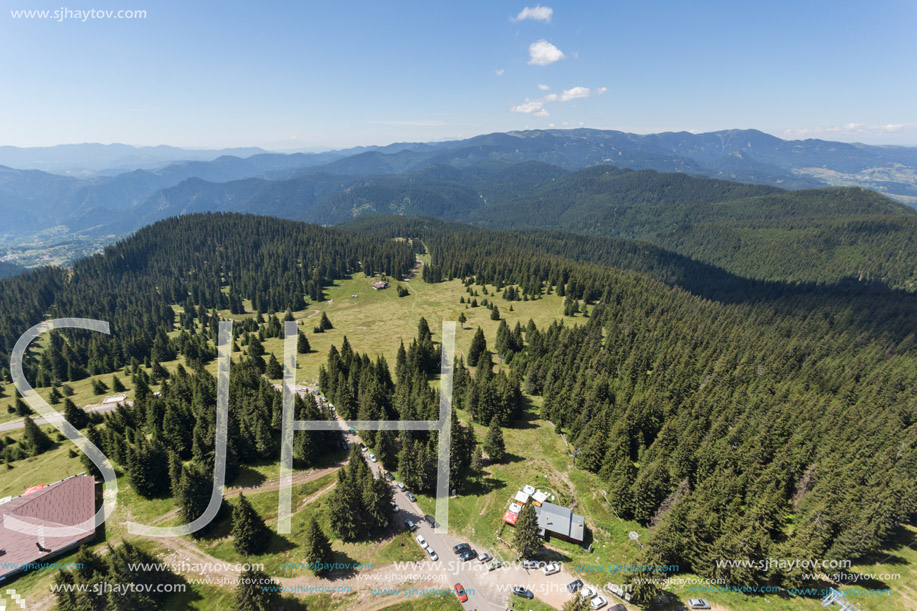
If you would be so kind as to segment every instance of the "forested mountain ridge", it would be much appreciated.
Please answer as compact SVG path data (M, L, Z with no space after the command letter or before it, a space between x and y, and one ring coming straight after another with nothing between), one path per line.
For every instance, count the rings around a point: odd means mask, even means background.
M596 165L672 172L795 189L834 185L859 185L912 202L917 196L917 150L904 147L881 147L812 140L785 141L755 130L730 130L703 134L673 133L641 135L612 131L578 129L570 130L540 130L487 134L463 140L431 143L405 143L312 154L256 154L243 158L226 155L207 161L178 161L162 167L96 175L85 180L41 172L6 168L0 177L0 210L8 220L8 231L34 233L61 226L68 234L119 235L159 219L147 215L145 202L162 189L170 189L186 179L196 178L212 182L230 182L254 177L272 181L322 174L366 178L370 176L412 172L440 164L460 168L496 162L512 164L531 161L554 165L573 171ZM306 220L329 225L334 219L299 216ZM176 212L188 207L188 202L173 202ZM215 210L240 211L221 205ZM283 205L296 207L296 201L285 201ZM33 202L28 208L21 208L24 201ZM48 168L35 160L36 168ZM2 236L9 243L13 234Z
M206 213L177 217L148 226L129 238L106 248L105 253L77 261L70 271L57 268L43 268L0 281L0 371L7 372L10 350L20 334L49 315L56 317L78 316L110 321L113 334L108 337L77 331L66 352L54 356L56 374L67 380L120 367L134 358L147 358L157 336L172 330L175 315L171 303L206 309L241 309L242 294L263 312L304 308L307 300L322 300L322 286L357 270L401 276L415 266L412 250L405 244L267 217L247 215Z

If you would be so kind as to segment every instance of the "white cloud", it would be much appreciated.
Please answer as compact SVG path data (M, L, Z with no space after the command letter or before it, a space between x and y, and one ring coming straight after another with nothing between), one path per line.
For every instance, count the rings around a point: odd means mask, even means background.
M867 124L851 122L842 125L819 128L796 128L784 130L783 135L787 138L810 138L822 136L851 136L862 135L871 136L897 133L908 127L904 124L869 125Z
M495 75L497 76L501 76L503 75L505 70L501 68L494 71Z
M551 87L545 84L538 84L537 86L540 90L545 91L549 90L550 88Z
M516 17L513 21L520 21L530 19L540 21L547 23L551 21L553 14L553 9L549 7L544 7L537 5L534 7L530 7L526 6Z
M566 102L577 99L581 99L605 93L607 88L603 87L593 90L588 87L577 86L563 91L559 94L552 93L533 100L527 98L524 103L511 107L512 112L522 113L540 117L546 117L550 115L545 108L546 103L561 102Z
M519 105L511 107L511 112L527 114L531 114L538 117L545 117L550 116L544 108L544 100L526 100L525 102Z
M545 66L560 60L565 57L564 53L554 45L543 39L529 45L530 60L528 63L532 65Z

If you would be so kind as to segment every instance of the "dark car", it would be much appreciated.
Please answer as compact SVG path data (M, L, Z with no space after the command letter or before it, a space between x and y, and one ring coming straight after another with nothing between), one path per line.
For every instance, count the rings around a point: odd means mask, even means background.
M456 554L460 554L471 549L470 545L467 543L462 543L453 547L453 552Z
M468 561L473 559L477 557L477 551L473 550L468 550L463 552L459 555L459 559L463 561Z
M520 597L528 599L533 599L534 595L531 591L523 587L519 586L513 586L513 594Z
M386 472L384 476L387 480L392 481L394 481L395 478L394 477L390 472Z
M435 527L436 525L435 519L431 516L427 514L428 515L424 515L424 519L431 527Z
M574 581L567 585L567 590L571 593L575 593L583 587L584 583L583 581L578 579Z
M404 522L405 526L409 531L413 531L417 529L417 525L413 522L410 520L405 520Z

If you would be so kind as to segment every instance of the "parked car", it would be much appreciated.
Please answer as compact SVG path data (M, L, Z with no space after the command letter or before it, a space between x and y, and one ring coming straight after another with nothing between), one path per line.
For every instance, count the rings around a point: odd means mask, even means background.
M584 583L582 580L577 579L569 584L568 583L567 588L568 592L572 593L576 592L583 587Z
M431 548L433 547L427 546L426 550L431 559L431 560L436 561L439 559L437 553Z
M689 599L688 604L691 609L711 609L710 604L704 599Z
M502 561L498 559L493 559L488 565L488 571L492 571L497 569L501 567L502 565Z
M405 527L406 527L408 531L412 531L416 530L417 526L413 521L409 520L404 520Z
M469 561L477 557L477 552L472 549L463 552L459 555L459 559L463 561Z
M374 463L378 462L377 461L377 459L374 454L370 452L368 455L369 459Z
M428 545L425 539L422 535L417 535L415 538L418 543L423 549L427 549Z
M396 486L401 490L405 490L405 485L401 482L396 482Z
M529 599L533 599L534 595L531 591L521 586L514 586L512 591L514 595L524 598Z
M522 564L524 569L537 569L543 566L544 564L543 562L532 560L523 560Z
M463 603L467 601L468 597L464 589L460 583L456 583L454 587L455 592L459 600Z
M596 595L596 591L590 586L584 586L581 591L580 596L585 600L593 599Z
M408 499L413 502L416 502L416 497L410 492L406 492L406 494L405 494Z
M484 553L479 556L478 559L480 563L484 564L488 562L494 558L488 553Z
M433 516L426 514L428 515L424 515L424 519L431 527L435 527L436 525L435 518L434 520Z
M391 501L390 503L392 507L394 512L398 512L401 510L400 509L395 501Z
M390 472L386 472L384 475L385 478L389 481L394 481L395 478L394 477Z
M605 598L601 596L597 596L597 597L593 599L590 603L590 607L595 610L597 610L601 608L607 604L607 602Z
M471 549L470 545L467 543L462 543L453 547L453 552L456 554L460 554Z
M361 452L365 452L368 450L367 446L365 446L361 441L360 446Z
M352 435L355 435L356 433L356 431L352 428L347 431Z
M341 441L341 448L345 450L349 449L349 443L346 441Z

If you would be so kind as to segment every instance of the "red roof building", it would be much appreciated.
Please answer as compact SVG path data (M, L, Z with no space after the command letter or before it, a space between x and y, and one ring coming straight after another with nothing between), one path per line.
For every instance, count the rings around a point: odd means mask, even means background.
M96 537L95 528L88 531L76 527L91 521L96 512L96 480L90 476L75 476L47 486L29 488L26 494L12 499L0 505L0 582L19 572L24 571L53 557L74 549ZM7 527L7 517L39 527L39 534L26 534ZM44 536L42 528L71 527L74 531L63 536Z

